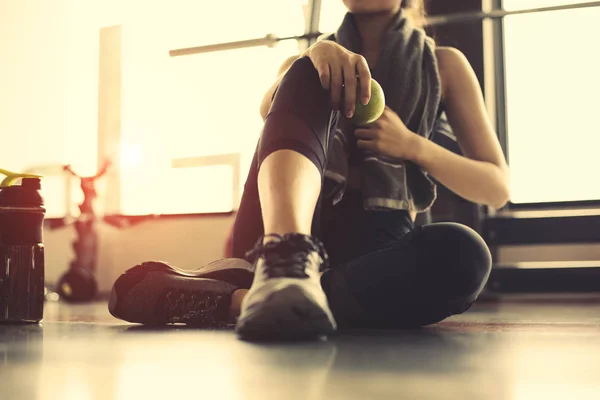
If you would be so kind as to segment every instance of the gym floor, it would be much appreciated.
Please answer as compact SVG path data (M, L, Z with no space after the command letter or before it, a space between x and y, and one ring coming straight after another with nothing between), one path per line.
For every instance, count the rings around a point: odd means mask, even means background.
M571 398L579 400L600 399L600 299L563 300L542 303L529 299L511 300L498 302L480 302L467 313L431 327L413 331L357 331L340 333L327 341L289 344L250 344L237 340L231 331L205 331L178 326L156 329L123 323L110 316L105 303L75 306L58 303L47 303L42 325L0 325L0 396L1 400L58 399L64 400L197 398L202 399L341 399L507 399L522 400Z

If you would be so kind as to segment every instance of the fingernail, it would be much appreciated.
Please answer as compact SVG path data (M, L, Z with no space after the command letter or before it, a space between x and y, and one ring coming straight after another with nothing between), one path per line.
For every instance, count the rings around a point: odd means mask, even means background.
M354 112L351 110L350 110L346 112L346 116L347 118L351 118L353 116Z
M362 104L364 105L368 104L369 100L369 98L367 97L363 97L362 100Z

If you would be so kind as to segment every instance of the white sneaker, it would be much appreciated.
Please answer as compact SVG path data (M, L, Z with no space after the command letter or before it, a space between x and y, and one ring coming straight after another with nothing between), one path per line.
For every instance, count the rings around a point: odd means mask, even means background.
M241 314L238 319L236 332L242 339L251 340L288 339L299 339L318 338L333 333L336 329L336 324L328 303L327 298L321 287L319 271L327 265L327 254L321 242L313 237L296 233L282 235L268 235L275 239L263 246L262 238L248 255L254 259L256 270L252 286L241 305Z

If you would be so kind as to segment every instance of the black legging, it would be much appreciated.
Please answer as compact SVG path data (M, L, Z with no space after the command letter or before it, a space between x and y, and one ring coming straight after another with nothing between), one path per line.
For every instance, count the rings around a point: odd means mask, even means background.
M491 256L483 239L472 229L456 223L436 223L414 228L407 211L378 211L364 210L359 192L348 190L340 203L334 206L327 199L319 198L313 221L313 234L323 240L333 267L324 273L321 282L340 326L391 328L424 326L465 311L477 297L488 278L491 267ZM332 111L328 92L321 87L317 73L309 59L303 58L296 61L284 77L276 93L253 160L234 226L232 241L233 257L242 258L264 233L257 181L260 164L272 152L283 149L291 149L304 155L312 161L323 174L327 162L326 157L329 139L336 126L338 113Z

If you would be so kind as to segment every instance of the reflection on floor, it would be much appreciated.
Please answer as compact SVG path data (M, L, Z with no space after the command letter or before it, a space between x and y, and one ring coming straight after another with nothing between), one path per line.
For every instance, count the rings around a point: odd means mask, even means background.
M111 318L104 303L82 306L72 306L56 303L47 304L45 322L41 325L0 326L0 400L55 399L171 399L186 398L209 399L309 399L345 400L354 399L506 399L523 400L546 399L600 399L600 301L543 303L506 301L499 303L479 303L464 315L452 318L438 325L415 331L358 331L341 333L327 341L312 343L257 345L238 341L230 331L204 331L179 327L151 329L123 323Z

